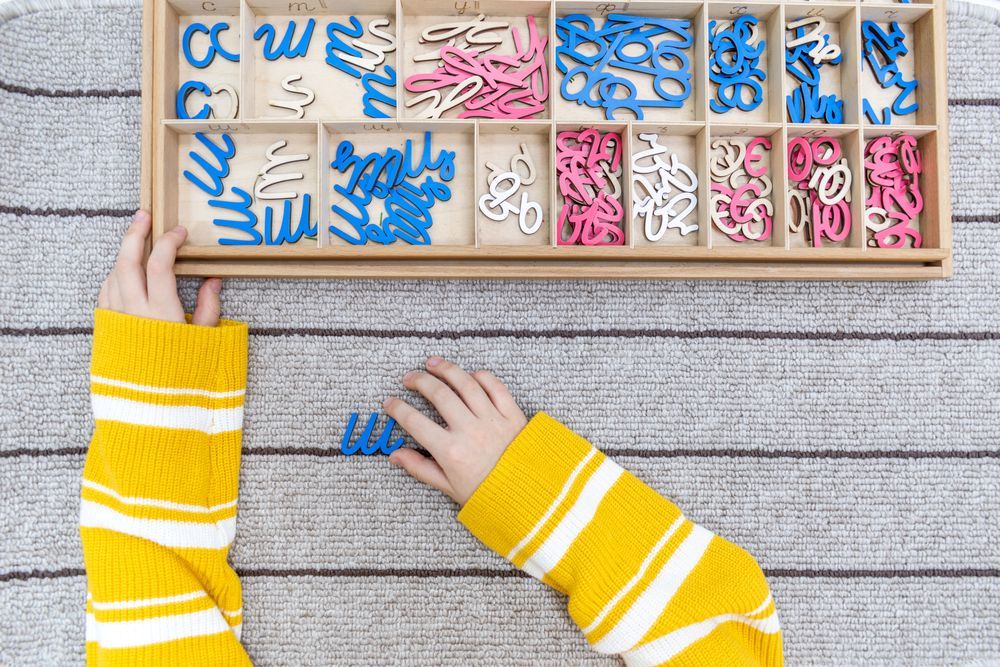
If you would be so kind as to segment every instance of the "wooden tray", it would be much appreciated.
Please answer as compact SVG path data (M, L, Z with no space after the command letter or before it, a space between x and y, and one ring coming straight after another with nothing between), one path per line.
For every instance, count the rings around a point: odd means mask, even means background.
M890 280L944 279L952 274L947 108L945 8L943 0L908 4L876 2L708 2L531 0L147 0L144 11L143 45L142 204L154 213L154 239L180 223L189 229L189 240L181 250L176 270L183 275L387 278L524 278ZM416 119L401 81L411 73L429 69L412 61L421 30L436 23L474 18L479 13L521 25L531 15L549 39L546 55L551 89L545 112L536 120ZM611 13L690 19L695 41L692 52L693 92L683 109L655 110L643 120L606 120L602 111L568 102L558 93L562 75L555 66L556 18L581 13L599 20ZM456 152L452 199L435 208L430 245L347 245L331 234L331 189L338 175L328 165L339 140L349 138L359 149L395 146L430 131L435 147ZM181 177L198 132L217 138L227 133L238 146L228 178L251 190L267 146L285 139L290 151L310 154L297 188L311 195L318 236L287 245L219 246L208 197ZM557 245L558 194L554 169L556 132L587 127L620 132L624 149L621 202L626 223L626 245L589 247ZM774 231L767 243L735 243L712 226L707 207L709 146L715 138L768 136L774 189ZM812 247L790 229L786 144L795 136L839 138L854 178L851 235L840 244ZM920 184L925 204L917 222L924 241L921 248L884 249L869 247L863 223L864 193L863 158L866 141L877 136L917 136L924 166ZM630 158L644 132L656 133L697 170L700 180L697 233L650 243L632 212ZM823 87L834 87L844 100L844 125L788 123L784 100L791 84L784 68L784 25L799 16L823 16L840 42L844 59ZM709 21L730 19L748 13L759 19L767 41L765 103L755 111L718 114L711 110L706 45ZM366 119L361 110L361 90L357 82L323 62L327 21L346 23L349 17L389 19L398 44L386 59L397 70L396 119ZM877 98L882 92L860 65L862 20L899 22L911 51L900 63L901 70L917 79L919 111L890 125L870 125L862 114L862 95ZM529 236L519 232L515 215L506 226L486 220L475 204L487 189L485 162L507 164L522 142L537 156L538 179L528 190L545 212L543 232ZM241 98L235 120L176 120L175 104L180 82L198 78L231 84ZM290 64L265 61L252 34L263 20L305 22L312 17L318 23L307 56ZM193 70L181 54L181 35L192 22L213 23L222 20L230 22L229 47L242 53L239 64L217 57L207 69ZM269 119L268 98L282 95L281 79L292 72L306 75L318 98L301 121Z

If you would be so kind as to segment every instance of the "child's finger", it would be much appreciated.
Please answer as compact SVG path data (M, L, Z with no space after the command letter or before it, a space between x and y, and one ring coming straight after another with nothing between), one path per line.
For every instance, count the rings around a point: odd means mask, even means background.
M505 385L490 371L482 370L475 372L473 377L483 388L498 411L505 417L509 419L526 419L524 414Z
M439 379L425 372L412 372L403 377L404 386L421 394L429 401L449 425L455 425L473 418L472 413L463 401L449 386Z
M389 458L390 463L404 468L412 477L437 489L457 502L455 492L439 464L432 459L425 457L415 450L403 448L392 453Z
M446 381L475 415L484 416L494 413L494 406L480 384L468 373L459 366L440 357L432 356L427 360L427 368L430 373Z
M387 414L391 417L422 446L435 455L441 453L448 438L448 432L404 401L393 397L384 401L383 406Z
M186 230L182 227L176 227L157 239L149 256L146 269L147 275L147 288L150 302L160 306L166 305L178 300L174 264L177 252L186 237Z
M97 300L97 304L98 308L107 309L110 307L109 292L109 288L110 276L102 283Z
M150 228L150 215L144 211L139 211L135 215L131 224L123 237L117 258L114 271L117 276L118 289L123 298L136 303L144 302L146 297L146 278L142 265L146 241Z
M116 273L112 272L106 283L107 290L105 295L106 297L107 309L117 312L128 312L120 290Z
M192 324L213 327L218 325L221 312L221 298L222 280L217 278L212 278L204 281L199 290L195 309L192 318Z

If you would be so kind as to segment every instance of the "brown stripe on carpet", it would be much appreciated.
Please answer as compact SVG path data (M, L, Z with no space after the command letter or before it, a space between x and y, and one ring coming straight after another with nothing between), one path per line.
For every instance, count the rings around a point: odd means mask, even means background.
M961 106L984 107L1000 107L1000 98L953 98L948 101L949 106Z
M0 327L0 336L13 337L23 337L27 338L36 337L51 337L81 335L91 335L93 331L92 327L52 327L30 328Z
M633 448L623 449L608 448L601 451L609 457L659 459L682 458L735 458L770 459L872 460L960 459L965 460L1000 459L1000 450L814 450L779 450L722 448L718 449L684 449L650 450ZM345 456L339 448L305 447L248 447L241 452L245 456L307 456L323 458L336 458ZM86 455L87 447L67 447L63 448L22 448L0 451L0 458L54 458Z
M40 570L0 572L0 582L11 581L21 581L47 579L55 579L84 576L85 572L83 568L63 568L55 570Z
M338 338L353 337L384 339L419 338L442 340L456 340L468 338L490 339L503 338L532 339L642 338L659 339L723 339L791 341L800 340L848 341L952 341L983 341L1000 340L1000 332L989 331L955 332L937 331L913 332L827 332L707 329L703 330L654 329L550 329L546 330L512 329L459 330L451 331L381 330L299 327L283 328L252 328L250 332L254 336L269 337L301 336Z
M0 450L0 459L7 458L16 458L20 457L31 458L39 458L73 456L80 456L85 455L87 451L87 447L67 447L63 448L53 448L49 449L41 448L20 448L8 450Z
M980 215L973 214L969 215L952 215L953 222L959 222L963 223L972 222L1000 222L1000 214L982 214Z
M526 339L594 339L598 338L649 339L720 339L786 341L891 341L895 342L920 341L1000 341L1000 332L990 331L861 332L781 331L745 331L714 329L699 330L653 329L548 329L498 329L439 331L325 328L309 327L283 327L279 328L250 328L250 335L264 337L367 338L380 339L417 338L434 340L489 339L505 338ZM83 335L93 334L91 327L54 327L32 328L0 327L0 336L15 337L41 337Z
M102 89L73 89L63 90L21 86L0 80L0 90L11 93L34 97L63 98L86 98L90 97L105 98L135 98L141 96L141 91L137 89L114 90Z
M1000 450L912 450L780 450L722 448L718 449L674 449L658 450L631 448L608 448L600 450L609 457L657 459L682 458L740 458L763 459L811 459L856 460L879 459L905 460L918 459L1000 459ZM324 458L345 456L339 448L301 447L248 447L241 452L246 456L310 456Z
M235 568L240 577L292 578L305 577L334 578L466 578L499 579L531 578L527 573L514 569L482 568ZM766 576L770 578L811 578L859 579L866 578L891 579L942 578L1000 578L1000 568L928 568L906 569L839 569L817 568L763 568ZM11 571L0 573L0 582L59 579L86 576L83 568L63 568L56 570Z
M0 214L9 214L23 216L45 217L49 216L62 217L86 217L90 218L107 217L130 217L134 214L136 209L123 209L101 208L96 209L82 208L31 208L19 206L0 205Z

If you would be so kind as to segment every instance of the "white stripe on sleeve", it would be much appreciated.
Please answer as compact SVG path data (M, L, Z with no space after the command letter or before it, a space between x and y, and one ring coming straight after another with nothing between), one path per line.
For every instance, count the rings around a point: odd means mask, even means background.
M241 429L243 420L243 407L210 409L194 406L174 406L153 404L97 394L92 394L92 407L95 419L147 426L178 429L195 430L211 435Z
M622 653L633 648L652 627L675 595L690 573L698 564L714 536L710 531L694 523L691 532L664 564L653 580L634 602L629 609L609 632L592 646L600 653L613 654Z
M194 548L219 549L228 547L234 539L236 521L235 517L225 519L212 523L200 523L138 518L126 515L97 502L81 500L80 525L86 528L102 528L142 538L167 547L178 548Z
M762 619L751 618L747 615L733 613L720 615L676 630L622 655L627 667L654 667L670 660L696 642L707 636L719 626L728 622L740 623L753 628L764 634L775 634L781 630L776 611Z
M540 579L547 573L553 569L566 553L580 534L593 519L600 504L610 489L620 478L625 471L612 460L606 458L587 481L576 501L549 536L531 557L525 563L523 569L529 574Z
M518 553L527 545L544 526L552 516L568 494L571 488L576 480L590 461L597 453L596 448L592 448L574 469L564 484L559 494L551 504L545 513L526 536L507 554L506 558L511 561L515 558Z
M685 517L681 514L671 525L664 534L651 549L635 574L602 609L592 622L583 630L585 635L593 632L622 599L642 580L656 556L685 522Z
M163 387L133 383L103 377L92 374L90 378L92 383L105 385L149 393L154 393L164 395L193 395L216 399L234 398L246 394L244 389L222 392L218 392L199 389L183 388Z
M194 637L211 635L233 631L217 609L212 608L190 613L156 617L139 620L112 622L94 621L95 639L103 649L121 649L145 646Z
M164 597L108 602L99 602L91 600L92 608L98 611L133 609L186 602L207 597L207 592L200 590L178 595Z
M237 500L212 506L206 506L178 503L163 500L130 496L123 496L113 489L87 479L82 479L82 487L91 489L111 497L124 504L135 506L144 506L170 510L184 511L193 513L210 514L217 511L237 506Z

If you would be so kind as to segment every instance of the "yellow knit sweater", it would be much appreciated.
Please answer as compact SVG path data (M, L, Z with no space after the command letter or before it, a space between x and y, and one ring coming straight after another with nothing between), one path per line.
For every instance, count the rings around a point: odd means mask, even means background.
M243 324L225 321L213 328L154 321L98 309L95 316L91 387L96 426L83 474L80 523L88 585L86 638L88 665L242 665L250 662L240 642L242 603L240 581L226 559L235 530L248 331ZM522 569L569 596L569 613L596 651L622 655L627 665L781 665L781 632L766 580L751 555L686 519L676 507L555 420L538 413L506 451L500 461L459 514L460 521L483 542Z

